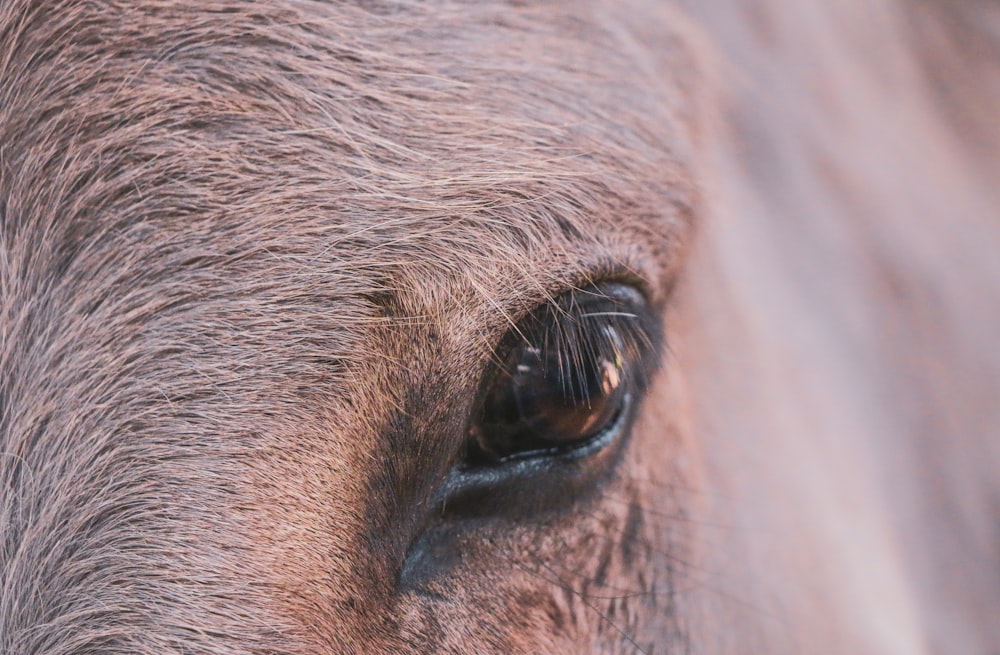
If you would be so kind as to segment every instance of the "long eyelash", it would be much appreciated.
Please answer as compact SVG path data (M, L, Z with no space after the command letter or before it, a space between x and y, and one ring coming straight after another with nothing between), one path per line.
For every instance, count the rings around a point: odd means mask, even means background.
M644 389L648 382L656 356L655 332L640 314L626 311L581 311L586 305L595 303L589 296L582 303L575 292L564 302L551 305L539 315L543 353L553 353L557 356L559 383L564 394L581 403L590 403L584 372L601 361L621 359L639 364L638 368L629 367L624 371L632 377L626 382L637 391ZM617 344L608 337L608 329L618 336Z

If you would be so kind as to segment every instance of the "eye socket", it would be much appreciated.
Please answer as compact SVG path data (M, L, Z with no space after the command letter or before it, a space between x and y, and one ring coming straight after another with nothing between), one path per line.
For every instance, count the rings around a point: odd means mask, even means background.
M615 283L569 292L542 306L512 329L499 352L502 358L491 368L482 386L477 417L471 426L467 462L474 465L491 465L514 459L549 456L579 450L599 441L622 422L633 399L639 397L645 386L654 349L655 321L642 296L634 287Z

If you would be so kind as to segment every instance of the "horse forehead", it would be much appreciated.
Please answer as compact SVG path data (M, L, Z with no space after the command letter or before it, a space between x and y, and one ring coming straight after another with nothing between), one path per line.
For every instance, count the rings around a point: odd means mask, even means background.
M561 284L601 259L622 258L628 242L646 241L648 260L667 256L694 198L682 111L690 93L669 80L653 85L618 45L595 59L604 45L634 38L593 13L501 12L491 3L453 11L417 9L395 18L340 5L265 6L259 15L201 13L195 26L184 8L105 7L76 5L73 14L17 25L9 73L1 86L2 181L7 193L4 273L30 282L5 287L32 299L5 298L5 305L26 307L12 333L76 334L76 349L108 364L106 388L131 388L133 397L188 397L200 383L148 393L160 367L166 381L180 364L161 352L169 345L207 371L232 373L230 391L252 397L254 376L293 379L303 388L338 375L346 361L379 351L368 328L382 319L378 295L406 286L423 294L402 312L412 315L444 302L449 279L472 280L452 296L492 308L498 294L524 295L512 280L561 279ZM141 380L113 374L117 360L102 335L116 335L119 349L152 366ZM57 388L62 369L44 366L71 342L54 341L51 354L33 361L40 379ZM636 36L629 52L647 52ZM314 362L335 363L320 375Z
M243 301L260 291L295 298L294 286L322 287L327 302L344 299L353 312L366 296L398 285L401 277L481 275L480 288L488 291L507 269L497 263L517 261L523 279L542 278L555 260L537 253L562 252L567 263L603 241L607 257L615 257L613 243L636 237L670 242L692 201L687 133L680 109L690 98L665 74L657 85L622 55L593 56L612 42L639 39L582 7L572 15L486 5L456 11L411 9L396 17L348 7L296 7L299 20L291 21L288 8L261 9L275 21L208 14L192 29L189 12L134 13L142 28L140 40L109 12L75 17L79 39L54 27L35 27L42 63L16 71L4 86L12 138L5 142L5 159L14 184L26 188L59 172L62 185L9 194L25 202L9 213L49 241L60 260L53 268L114 275L110 257L123 253L133 272L119 288L192 277L236 291L229 279L207 276L205 270L240 271ZM684 47L665 35L665 58L683 60ZM91 30L103 35L96 65ZM176 29L185 28L184 48L178 48ZM42 84L67 77L73 85ZM34 121L40 106L49 120ZM576 65L578 57L589 62L585 72Z

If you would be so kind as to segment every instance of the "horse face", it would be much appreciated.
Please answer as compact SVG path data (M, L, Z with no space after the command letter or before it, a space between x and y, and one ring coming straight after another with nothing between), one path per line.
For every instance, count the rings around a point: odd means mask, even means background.
M768 210L782 210L772 178L739 158L757 143L711 123L725 97L714 93L707 38L678 12L641 3L526 6L521 3L207 5L13 2L0 9L0 482L0 653L101 653L919 652L919 617L898 540L889 517L894 498L881 483L907 471L877 467L900 453L848 390L794 374L775 317L798 316L779 266L764 263ZM706 13L698 19L721 39L725 20Z
M681 631L669 596L676 562L684 562L684 439L674 403L678 372L662 365L664 318L695 215L695 56L683 33L655 12L628 26L599 8L278 6L264 9L83 5L43 8L17 3L5 15L4 150L4 422L5 529L3 643L8 652L357 652L495 652L632 648ZM647 19L657 23L656 43L649 42Z

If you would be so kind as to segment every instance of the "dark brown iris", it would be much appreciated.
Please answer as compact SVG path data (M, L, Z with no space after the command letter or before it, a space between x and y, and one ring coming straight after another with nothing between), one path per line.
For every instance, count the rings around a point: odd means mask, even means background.
M609 288L569 293L555 303L547 304L520 325L500 365L495 367L484 389L478 422L472 428L473 450L486 460L501 461L507 458L572 450L592 441L617 422L637 381L651 341L642 322L647 312L640 295L629 287L614 285Z

